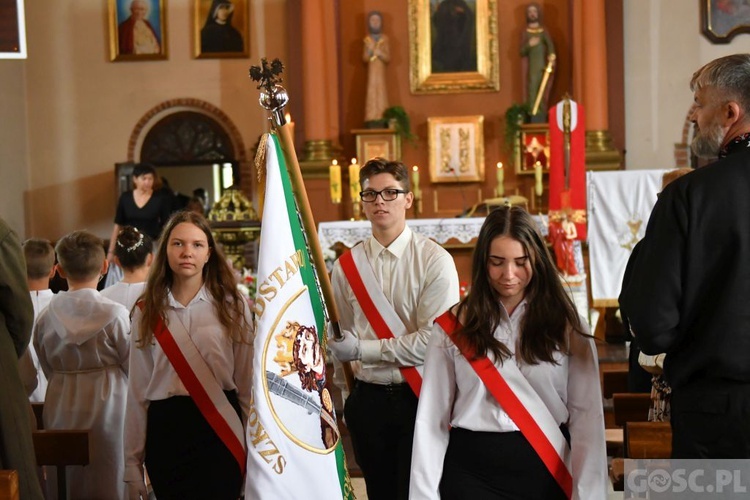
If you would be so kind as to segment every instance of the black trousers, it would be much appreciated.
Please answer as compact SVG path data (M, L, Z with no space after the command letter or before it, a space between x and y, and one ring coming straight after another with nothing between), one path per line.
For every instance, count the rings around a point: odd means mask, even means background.
M353 390L345 404L345 412L346 424L350 432L356 460L363 472L369 500L408 500L408 495L412 449L412 445L418 400L407 383L388 386L367 383L357 380Z
M520 431L512 432L480 432L457 428L451 428L448 448L444 461L440 490L442 500L547 500L566 499L565 494L533 448ZM569 443L570 438L566 427L561 428Z
M151 401L147 416L147 433L145 451L145 463L156 497L160 500L196 499L235 500L239 498L243 484L243 478L237 461L211 427L189 396L175 396L165 400ZM241 412L238 397L235 391L224 392L239 416Z
M690 459L701 458L724 459L750 459L750 384L743 384L729 381L713 380L706 380L683 387L672 389L671 404L672 444L672 457Z

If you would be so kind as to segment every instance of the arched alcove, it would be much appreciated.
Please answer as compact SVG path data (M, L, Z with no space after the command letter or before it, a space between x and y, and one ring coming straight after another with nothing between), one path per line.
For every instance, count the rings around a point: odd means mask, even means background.
M213 104L197 99L184 98L165 101L146 112L133 129L128 145L128 161L133 162L147 161L156 165L202 165L230 163L237 166L241 188L248 196L252 191L252 178L248 154L238 129L227 115Z

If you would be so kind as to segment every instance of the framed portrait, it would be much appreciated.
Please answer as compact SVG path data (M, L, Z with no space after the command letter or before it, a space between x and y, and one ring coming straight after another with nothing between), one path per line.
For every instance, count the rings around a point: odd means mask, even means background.
M238 58L249 57L249 0L194 0L194 54L196 58Z
M412 93L418 94L493 91L499 91L497 17L496 0L409 0L410 74L410 84Z
M713 43L728 43L736 35L742 33L750 33L750 6L745 0L701 0L702 33Z
M431 182L435 183L464 182L480 182L484 180L484 149L483 126L484 118L481 114L472 116L440 117L428 118L429 165Z
M400 138L393 129L356 129L352 131L355 135L356 139L356 145L357 157L362 165L371 158L379 157L394 161L401 161L401 149Z
M549 129L547 124L522 124L518 134L518 146L516 149L516 173L521 174L534 174L536 162L540 163L544 172L549 171L549 160L550 156L549 141Z
M167 37L165 0L108 0L109 4L110 56L110 61L130 61L167 59Z
M0 3L0 17L3 21L0 31L0 59L25 59L27 55L25 27L24 0L7 0Z

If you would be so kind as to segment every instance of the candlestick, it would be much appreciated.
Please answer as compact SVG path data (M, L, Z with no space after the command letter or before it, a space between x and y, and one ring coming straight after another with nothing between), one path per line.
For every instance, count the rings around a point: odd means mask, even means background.
M295 138L294 133L294 123L292 120L290 113L286 113L285 116L286 121L288 125L289 130L293 143Z
M535 192L537 196L542 196L543 192L542 173L542 164L537 160L534 166L535 172Z
M334 159L329 167L330 191L331 200L334 204L338 204L341 202L342 194L341 171L341 167L335 159Z
M419 186L420 180L419 169L417 165L414 165L412 168L413 171L412 176L412 190L414 197L418 199L421 198L421 191Z
M360 168L357 162L357 158L352 158L351 163L349 166L349 175L350 195L352 199L352 202L359 202L360 199L359 194L361 190L359 180L359 174Z
M496 197L504 197L504 171L502 162L497 162L496 185Z

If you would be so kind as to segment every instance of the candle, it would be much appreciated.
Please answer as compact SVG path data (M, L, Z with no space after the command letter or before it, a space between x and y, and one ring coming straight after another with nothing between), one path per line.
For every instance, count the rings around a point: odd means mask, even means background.
M420 180L419 173L419 169L417 165L414 165L412 168L413 171L412 176L412 191L416 199L421 197L421 193L419 185Z
M358 202L360 199L359 194L360 190L359 177L360 167L357 162L357 158L352 158L351 163L349 166L349 171L350 193L353 202Z
M535 172L535 191L537 196L542 196L543 192L542 173L542 167L541 162L537 161L534 166Z
M496 185L496 189L497 197L501 197L504 196L504 171L502 162L497 162Z
M329 167L330 189L330 193L331 199L334 204L340 204L342 196L341 171L341 167L335 159L334 159Z
M285 119L289 129L290 135L292 139L292 142L294 142L294 123L292 120L290 113L286 113L285 115Z

